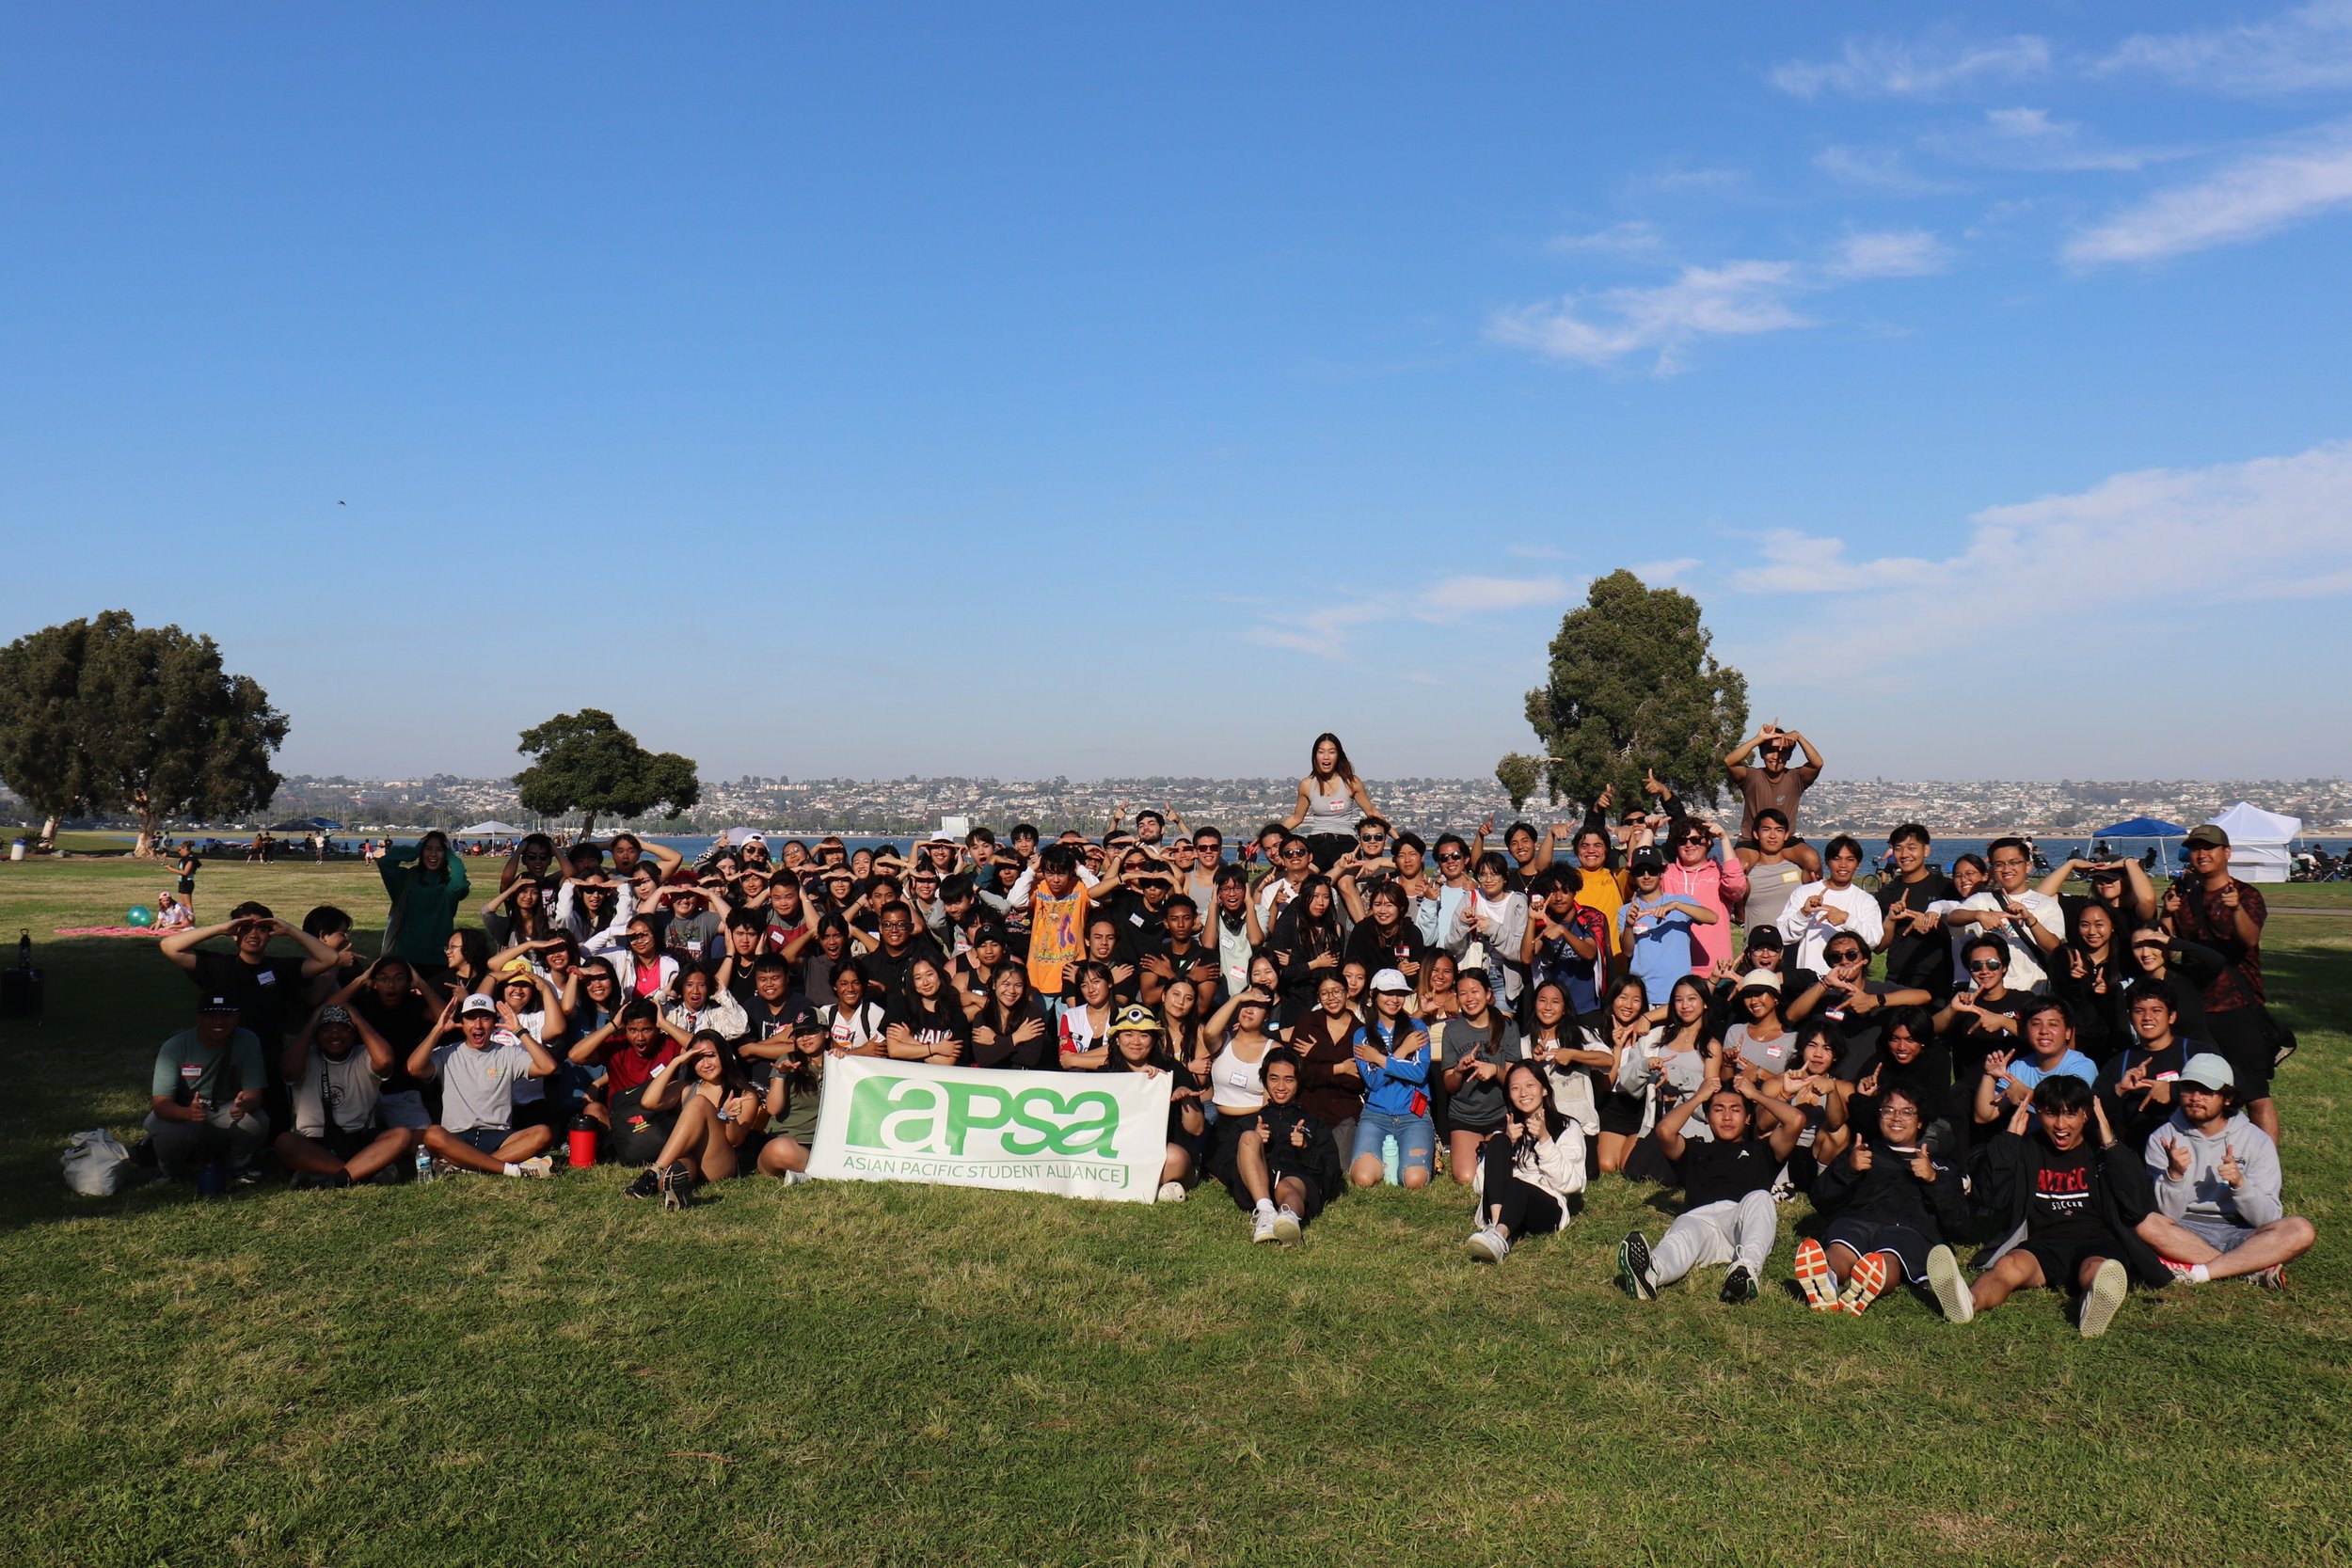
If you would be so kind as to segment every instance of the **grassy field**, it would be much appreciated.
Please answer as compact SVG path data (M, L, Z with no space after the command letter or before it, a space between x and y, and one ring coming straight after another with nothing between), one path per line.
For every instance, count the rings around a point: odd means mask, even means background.
M2274 918L2269 969L2304 1047L2280 1076L2289 1203L2323 1233L2284 1295L2228 1285L2134 1298L2106 1339L2081 1342L2049 1294L1957 1328L1909 1298L1853 1321L1813 1317L1786 1290L1787 1227L1765 1301L1740 1311L1715 1303L1715 1272L1638 1307L1609 1283L1616 1237L1666 1220L1659 1194L1603 1177L1577 1227L1483 1269L1461 1251L1469 1203L1453 1193L1350 1195L1293 1251L1249 1246L1241 1214L1215 1191L1158 1209L893 1185L735 1183L682 1217L623 1199L615 1171L305 1195L273 1186L211 1202L172 1187L88 1201L65 1194L56 1158L73 1129L135 1130L155 1042L186 1021L193 990L141 940L56 940L56 927L109 924L167 884L155 867L75 860L0 866L0 948L29 927L49 980L44 1021L0 1021L0 1295L14 1322L0 1403L0 1560L9 1563L819 1563L2215 1562L2313 1564L2352 1557L2352 1281L2344 1262L2352 1124L2343 1028L2352 988L2352 918ZM200 912L259 895L288 919L329 900L377 925L383 901L364 869L212 863L201 879ZM2279 889L2272 903L2352 908L2352 888Z

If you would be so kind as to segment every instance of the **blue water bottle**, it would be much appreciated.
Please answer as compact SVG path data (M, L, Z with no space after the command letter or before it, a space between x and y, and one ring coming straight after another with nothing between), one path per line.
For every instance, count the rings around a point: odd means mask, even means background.
M1398 1143L1393 1133L1384 1134L1381 1147L1381 1158L1384 1180L1388 1184L1399 1184L1400 1177Z
M416 1180L421 1183L429 1182L434 1180L434 1158L428 1148L420 1141L416 1148Z

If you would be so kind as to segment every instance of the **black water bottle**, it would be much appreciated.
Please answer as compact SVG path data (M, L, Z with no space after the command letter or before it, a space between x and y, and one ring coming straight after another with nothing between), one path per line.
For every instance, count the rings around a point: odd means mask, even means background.
M33 949L28 928L21 930L18 951L18 968L24 970L31 970Z

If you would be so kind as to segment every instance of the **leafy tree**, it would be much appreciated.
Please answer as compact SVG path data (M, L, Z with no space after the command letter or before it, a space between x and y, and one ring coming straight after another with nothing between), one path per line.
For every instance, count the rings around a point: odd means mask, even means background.
M1510 800L1515 815L1524 809L1525 802L1534 794L1544 776L1544 759L1513 752L1505 756L1496 766L1496 777Z
M128 611L113 610L32 634L0 655L0 681L20 672L32 682L29 691L10 691L4 702L31 725L29 737L10 736L7 764L12 784L52 817L77 805L135 814L141 824L135 854L151 858L162 823L174 816L220 817L258 810L268 802L279 783L270 759L288 733L289 720L270 706L265 691L249 677L227 673L214 640L177 627L139 628Z
M1720 759L1745 733L1747 691L1742 674L1713 660L1696 600L1675 589L1649 589L1631 572L1620 569L1592 583L1586 603L1568 611L1551 643L1549 683L1527 695L1527 714L1549 759L1549 778L1554 795L1590 803L1608 788L1619 806L1641 799L1645 768L1683 799L1713 802L1725 782Z
M27 633L0 651L0 778L43 819L39 838L43 847L53 845L60 819L87 809L93 793L87 729L80 698L81 667L90 625L85 620Z
M694 762L675 752L650 753L606 711L585 708L575 714L560 715L520 734L519 752L535 760L515 777L519 801L527 810L545 816L561 816L576 811L583 814L582 837L591 833L597 816L639 816L660 803L674 815L691 809L700 800Z

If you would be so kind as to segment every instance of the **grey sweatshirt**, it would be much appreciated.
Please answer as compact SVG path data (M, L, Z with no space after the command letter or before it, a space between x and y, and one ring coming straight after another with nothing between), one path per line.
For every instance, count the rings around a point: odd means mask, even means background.
M2189 1218L2257 1227L2282 1217L2280 1164L2271 1139L2242 1114L2232 1114L2219 1133L2208 1136L2196 1132L2177 1110L2147 1141L2143 1157L2150 1169L2159 1212L2175 1220ZM2168 1145L2182 1144L2192 1149L2189 1171L2182 1180L2171 1180ZM2226 1148L2233 1152L2243 1173L2239 1186L2233 1190L2218 1172Z

